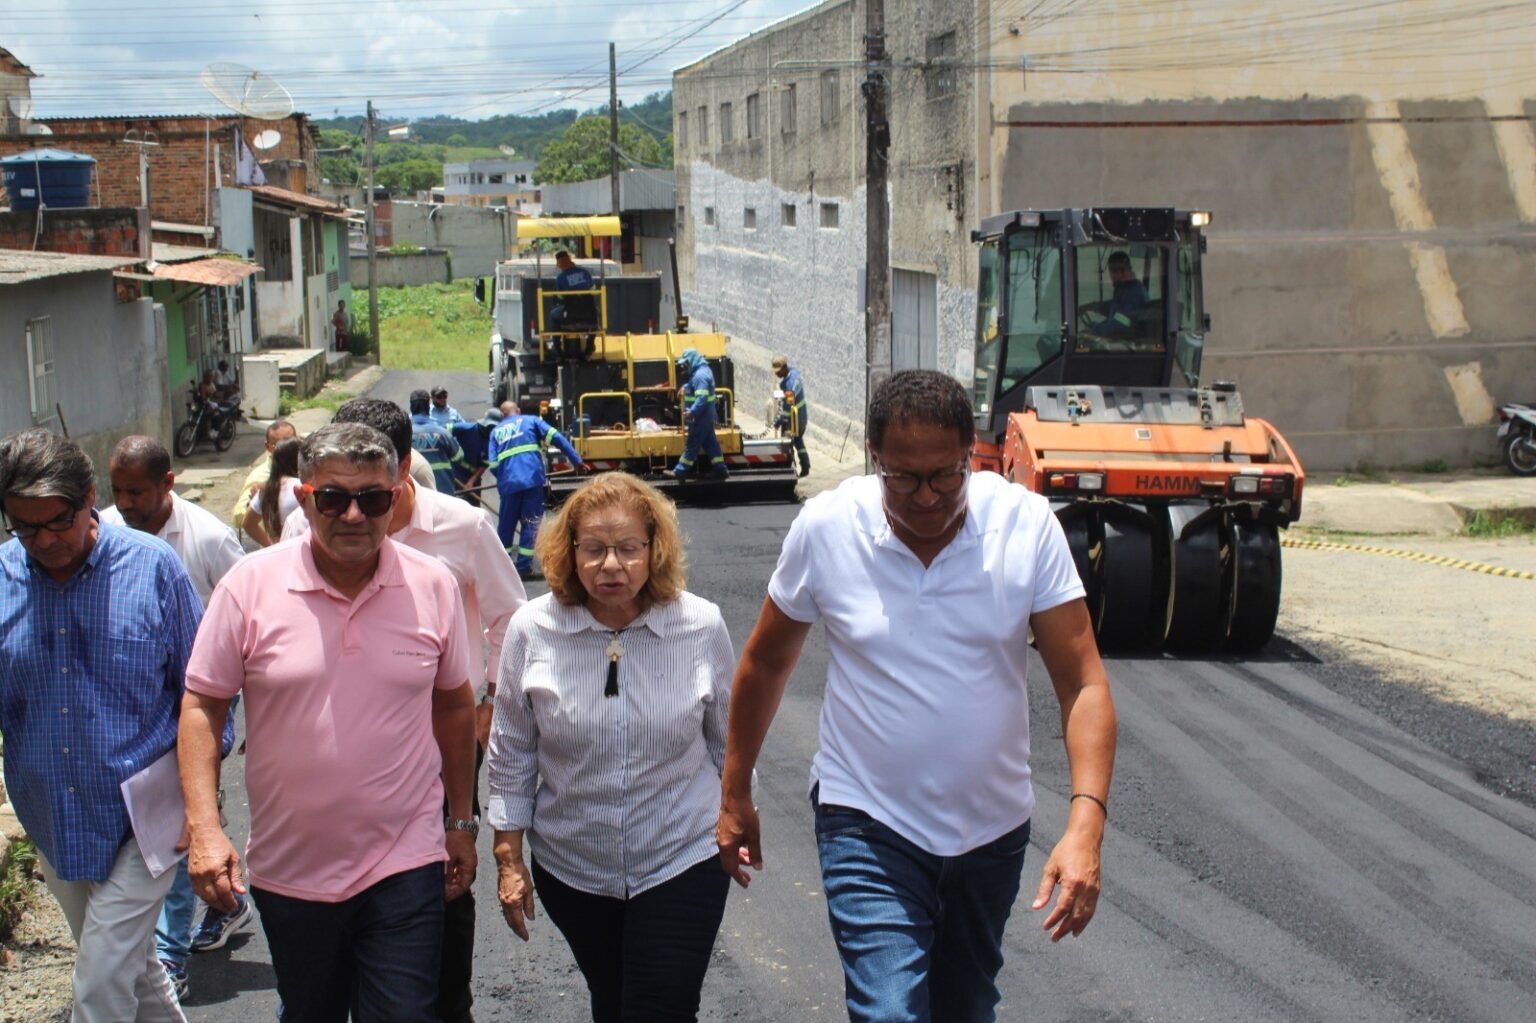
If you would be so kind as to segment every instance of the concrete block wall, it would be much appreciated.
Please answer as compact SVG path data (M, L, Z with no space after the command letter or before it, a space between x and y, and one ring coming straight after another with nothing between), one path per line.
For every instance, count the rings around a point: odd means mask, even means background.
M396 201L391 204L391 239L394 244L406 243L451 253L451 270L454 278L494 275L496 264L507 256L515 236L514 213L504 209L457 205L416 203Z
M443 252L428 252L407 254L380 252L375 254L375 278L380 287L404 287L447 282L451 279L448 255ZM359 287L366 287L368 268L367 256L350 256L350 279Z

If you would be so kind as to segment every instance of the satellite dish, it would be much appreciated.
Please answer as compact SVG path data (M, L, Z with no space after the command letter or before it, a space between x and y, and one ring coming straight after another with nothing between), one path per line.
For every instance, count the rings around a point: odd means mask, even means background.
M275 80L253 69L238 64L217 62L206 66L200 76L201 83L227 107L240 115L265 120L280 120L290 115L294 110L291 94Z
M29 118L33 107L32 98L28 95L12 95L7 98L7 105L13 114L17 117L24 120Z
M516 149L510 145L504 144L499 146L499 149L502 154L509 157L516 156Z
M54 134L53 130L48 125L34 121L28 127L26 134L40 136L50 136Z
M268 129L259 133L252 142L255 149L265 151L276 147L281 141L281 133L273 129Z

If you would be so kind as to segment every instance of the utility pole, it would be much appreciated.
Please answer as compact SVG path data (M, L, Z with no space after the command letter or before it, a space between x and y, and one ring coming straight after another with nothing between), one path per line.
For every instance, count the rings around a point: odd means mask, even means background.
M366 139L367 189L366 215L367 279L369 298L369 327L374 353L380 352L378 313L378 301L376 281L376 239L375 214L374 143L376 131L374 107L370 99L367 104Z
M610 111L609 116L610 150L611 211L614 216L620 216L621 200L621 191L619 173L619 135L616 57L615 43L610 43L609 50L610 76Z
M892 370L890 282L890 212L887 198L889 173L888 162L890 131L887 109L888 92L884 24L884 0L866 0L866 76L862 89L866 104L866 296L865 323L866 345L866 412L875 387Z

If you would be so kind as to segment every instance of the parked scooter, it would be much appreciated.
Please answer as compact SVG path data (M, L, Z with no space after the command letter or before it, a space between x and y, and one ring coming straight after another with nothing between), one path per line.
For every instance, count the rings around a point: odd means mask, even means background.
M1498 437L1505 463L1512 472L1520 476L1536 476L1536 406L1518 403L1509 403L1499 408L1498 413L1499 420Z
M188 457L199 441L206 438L211 438L217 451L222 452L228 450L234 442L239 414L239 394L232 395L223 402L203 397L195 380L191 384L187 405L188 415L186 422L178 429L173 443L178 457Z

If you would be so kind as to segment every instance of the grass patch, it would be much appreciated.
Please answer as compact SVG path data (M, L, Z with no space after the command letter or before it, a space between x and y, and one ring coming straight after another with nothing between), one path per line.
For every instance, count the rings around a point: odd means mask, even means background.
M299 410L321 408L329 410L334 414L340 406L353 396L349 394L320 392L307 398L298 398L290 391L284 390L280 392L279 407L279 417L286 417Z
M1416 468L1417 472L1429 474L1439 474L1449 472L1450 467L1448 463L1441 459L1431 459L1420 463Z
M34 897L32 873L38 855L35 845L29 840L23 839L12 844L4 872L0 877L0 941L10 941L16 926L25 912L32 904Z
M432 284L407 288L379 289L380 366L401 370L482 371L486 368L486 352L493 323L486 309L474 300L472 278L447 284Z
M1478 509L1465 522L1463 529L1464 535L1477 538L1504 538L1536 534L1536 524L1524 521L1518 514L1512 514L1502 509Z

